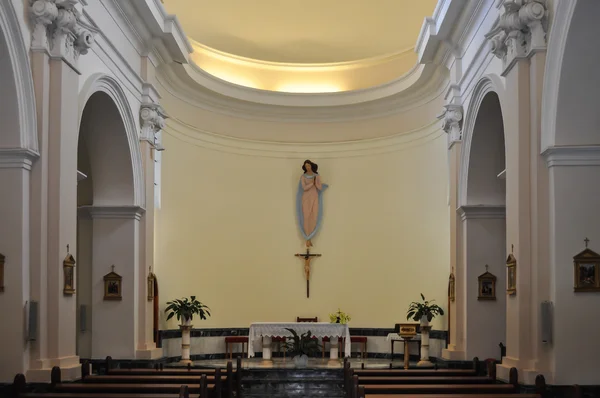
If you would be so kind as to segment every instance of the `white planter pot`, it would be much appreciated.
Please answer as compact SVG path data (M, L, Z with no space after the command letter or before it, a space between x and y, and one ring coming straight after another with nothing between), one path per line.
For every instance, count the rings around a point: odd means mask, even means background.
M191 343L190 334L192 326L191 319L183 319L180 328L182 332L182 350L181 363L191 363L190 354Z
M308 357L305 355L299 355L301 356L296 356L293 358L293 362L294 362L296 368L306 368L308 363Z
M429 322L427 318L427 316L423 316L420 321L420 325L423 326L429 326Z

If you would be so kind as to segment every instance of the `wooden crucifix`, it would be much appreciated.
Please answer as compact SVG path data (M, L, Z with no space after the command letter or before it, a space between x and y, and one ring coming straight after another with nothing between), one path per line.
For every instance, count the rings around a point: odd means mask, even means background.
M304 267L305 275L306 279L307 297L308 298L309 298L309 294L310 290L309 291L310 269L310 263L312 259L312 257L319 257L322 255L320 254L316 254L310 253L310 250L308 246L306 249L306 253L298 253L294 255L298 257L303 257L305 262Z

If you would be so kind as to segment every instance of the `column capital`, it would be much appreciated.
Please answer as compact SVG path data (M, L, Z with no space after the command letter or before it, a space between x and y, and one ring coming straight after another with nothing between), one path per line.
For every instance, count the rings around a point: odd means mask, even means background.
M79 4L79 0L30 0L29 10L34 30L32 36L31 51L47 52L52 58L62 59L75 70L77 70L77 62L80 55L85 55L94 43L95 39L93 32L98 33L95 28L81 21L81 12L75 7Z
M465 221L471 219L504 219L506 216L506 207L503 205L464 205L457 209L462 221Z
M462 137L462 131L463 109L462 105L450 104L444 105L444 110L442 116L443 120L442 124L442 128L448 135L449 143L461 141Z
M0 148L0 169L5 168L22 168L30 171L35 160L39 157L39 153L36 152L29 149L19 148Z
M504 12L500 17L497 23L490 32L485 35L491 43L491 52L503 61L503 69L502 76L506 76L519 59L526 59L537 52L546 50L547 42L546 34L548 26L548 17L547 0L503 0Z
M169 118L164 109L159 104L153 103L143 103L140 108L140 118L141 128L140 141L147 141L158 150L162 150L163 149L161 145L160 140L157 135L165 126L165 119Z
M146 210L138 206L81 206L77 208L79 217L88 217L94 219L134 219L139 221Z

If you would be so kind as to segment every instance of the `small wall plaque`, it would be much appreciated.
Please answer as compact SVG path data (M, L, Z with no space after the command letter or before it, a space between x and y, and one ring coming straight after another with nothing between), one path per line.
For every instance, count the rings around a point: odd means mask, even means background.
M455 276L453 272L454 271L452 271L449 277L448 288L448 296L450 300L450 301L454 302L455 300Z
M75 293L75 289L74 285L75 281L74 273L74 269L76 262L73 256L69 252L63 261L63 268L64 280L63 295L72 295Z
M506 261L507 271L507 295L516 295L517 277L517 272L516 265L517 267L517 262L516 258L512 252L508 257ZM514 250L514 246L511 245L511 249Z
M0 253L0 292L4 292L4 273L5 257L4 255Z
M584 240L586 248L584 250L573 257L574 263L574 292L600 292L600 255L588 248L589 238Z
M152 272L150 266L147 281L147 300L151 302L154 298L154 286L155 276Z
M115 267L113 264L111 267L112 271L104 276L104 300L122 300L122 277L113 271Z
M488 265L485 264L486 272L478 277L478 283L479 287L478 292L479 290L478 300L496 300L496 283L497 277L489 272L488 271Z

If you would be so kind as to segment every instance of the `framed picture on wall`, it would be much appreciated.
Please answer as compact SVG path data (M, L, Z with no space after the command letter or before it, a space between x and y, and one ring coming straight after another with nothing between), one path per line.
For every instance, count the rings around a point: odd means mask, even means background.
M585 238L586 247L584 250L573 257L574 263L574 292L600 292L600 255L593 251L587 247L589 240Z
M63 292L64 295L73 295L75 292L75 279L74 270L76 262L74 258L71 254L67 254L67 255L63 261L63 273L64 277Z
M112 271L108 274L104 276L104 300L122 300L122 277L113 271L115 267L113 264L111 267Z
M4 292L4 273L5 257L4 255L0 253L0 292Z
M496 285L497 277L489 272L488 271L489 265L485 265L486 272L478 277L478 300L489 300L493 301L496 300Z
M508 295L516 295L517 273L516 267L517 263L515 256L511 253L508 257L506 262L507 270L507 291Z

